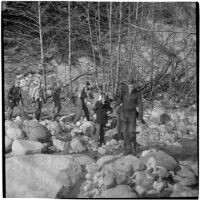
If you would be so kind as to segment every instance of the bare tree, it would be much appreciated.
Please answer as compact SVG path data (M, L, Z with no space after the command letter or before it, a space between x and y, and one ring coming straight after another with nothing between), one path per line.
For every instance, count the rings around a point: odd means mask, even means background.
M117 42L118 48L118 54L117 59L116 74L116 85L115 92L116 92L119 80L119 73L120 63L121 47L121 29L122 13L122 2L120 2L119 5L119 14L120 12L119 21L118 36L118 44Z

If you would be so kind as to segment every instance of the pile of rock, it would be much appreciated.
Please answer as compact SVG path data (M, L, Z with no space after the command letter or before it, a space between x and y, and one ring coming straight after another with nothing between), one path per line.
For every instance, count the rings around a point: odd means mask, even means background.
M6 153L10 152L11 150L14 155L19 155L32 154L44 152L47 148L51 135L49 131L48 131L46 127L40 124L37 121L33 120L29 120L31 121L26 121L19 123L6 121L5 145L5 149Z
M115 156L111 155L104 156L100 158L97 162L86 166L87 173L85 176L86 180L83 188L85 192L84 195L88 198L126 198L149 197L183 197L188 196L182 189L186 186L190 196L197 196L197 191L187 186L193 186L197 184L197 179L198 175L196 170L197 168L197 163L193 163L192 167L190 169L180 168L185 162L178 163L175 159L164 152L156 149L152 149L142 152L140 159L132 155L124 156L120 154ZM177 180L177 176L182 176L182 179ZM188 174L188 169L190 172Z
M146 122L146 125L138 123L137 130L139 133L137 139L139 144L143 146L154 147L167 144L168 145L182 145L178 142L181 137L185 135L192 134L195 136L197 133L197 119L196 115L187 114L190 112L188 111L182 111L178 109L168 110L164 109L161 104L156 104L157 106L152 110L146 110L144 113L144 118Z

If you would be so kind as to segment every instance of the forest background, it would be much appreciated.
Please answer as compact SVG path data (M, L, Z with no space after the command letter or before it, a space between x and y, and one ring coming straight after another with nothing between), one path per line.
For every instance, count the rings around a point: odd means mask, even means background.
M119 81L127 81L131 78L137 81L137 86L142 92L145 99L154 99L165 98L187 105L195 103L197 98L196 83L197 64L196 59L196 8L197 4L193 2L86 2L37 1L39 2L19 1L2 1L2 10L3 57L4 75L4 91L6 100L8 90L11 86L12 82L19 74L21 78L26 77L30 74L41 74L46 91L53 81L60 79L65 86L68 82L72 92L76 85L88 79L93 83L103 85L104 89L110 92L114 97L116 92Z

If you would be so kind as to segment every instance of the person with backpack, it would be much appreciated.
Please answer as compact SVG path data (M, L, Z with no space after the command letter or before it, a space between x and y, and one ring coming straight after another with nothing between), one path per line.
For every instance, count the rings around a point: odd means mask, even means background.
M8 120L12 120L13 112L13 111L15 107L19 107L20 103L20 101L22 106L23 106L23 102L21 90L20 85L20 81L18 80L17 79L9 90L8 95L8 101L9 105L8 114ZM23 118L24 115L23 110L24 109L21 109L19 108L20 112Z
M77 104L78 108L78 112L76 114L74 121L74 123L77 123L81 118L83 114L84 111L85 116L88 122L89 120L90 122L90 117L88 108L86 104L85 100L88 96L87 95L87 87L88 86L84 85L83 86L79 88L78 93Z
M55 121L59 114L62 108L61 105L61 101L60 97L61 93L61 83L59 80L54 86L52 90L53 104L53 110L52 117L52 121Z
M103 93L99 96L99 100L95 103L94 109L93 107L94 112L96 115L96 121L95 119L96 127L96 137L97 141L99 138L99 146L102 146L103 142L105 145L104 135L104 131L106 124L108 121L108 114L106 114L110 111L111 114L113 111L112 107L111 107L108 99L104 93Z
M125 152L123 153L126 155L134 153L136 153L138 145L136 138L136 133L137 135L136 128L137 108L139 108L139 112L138 116L139 120L143 123L145 123L143 119L143 109L142 96L140 92L136 89L136 85L134 81L132 79L128 84L128 88L123 91L118 97L115 104L114 109L118 115L120 127L118 127L122 130L118 130L123 133L124 141ZM132 152L132 144L134 149Z
M44 91L42 86L42 82L41 81L37 81L33 83L35 84L35 85L31 94L32 102L35 103L35 117L39 122L40 118L43 104L44 101L45 103L44 95Z

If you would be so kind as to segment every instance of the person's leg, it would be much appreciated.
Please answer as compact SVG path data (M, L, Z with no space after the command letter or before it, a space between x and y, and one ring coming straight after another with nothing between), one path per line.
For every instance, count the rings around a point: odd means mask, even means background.
M132 117L128 119L128 131L130 136L130 140L132 144L133 142L134 152L136 152L137 148L136 132L136 121L137 113L135 113L137 112L133 113Z
M77 102L78 110L75 117L74 122L75 123L79 121L80 120L83 113L83 111L82 104L80 99L77 99Z
M41 111L41 105L39 104L41 104L39 100L36 100L36 108L35 117L39 122Z
M128 130L128 121L121 121L122 130L123 134L124 140L125 155L133 153L132 152L132 147L130 137Z
M10 106L8 109L8 120L12 120L13 110L12 106L11 108Z
M55 117L58 117L61 110L62 109L61 104L59 101L58 105L57 116Z
M105 144L104 135L104 126L106 125L102 124L100 126L100 144L101 146L104 142Z
M98 141L100 141L100 124L96 123L96 130L95 139L96 143Z
M83 108L85 115L85 116L88 122L89 121L90 121L89 111L84 101L83 103Z

